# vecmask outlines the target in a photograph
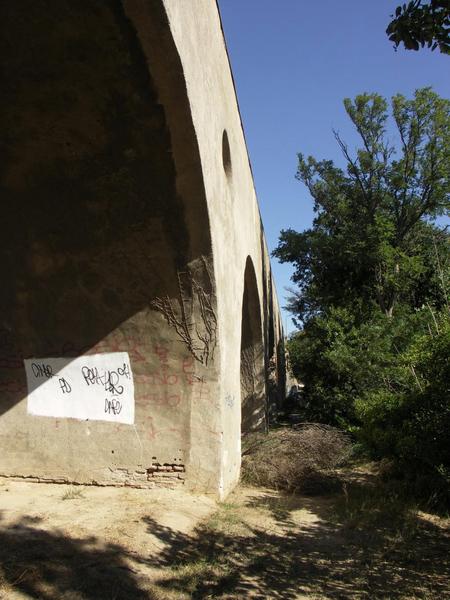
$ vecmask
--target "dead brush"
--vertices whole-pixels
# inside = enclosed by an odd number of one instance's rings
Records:
[[[72,500],[84,498],[84,492],[83,488],[71,486],[64,493],[61,497],[62,500]]]
[[[243,440],[242,469],[242,481],[247,484],[266,487],[293,492],[322,493],[338,484],[332,470],[344,463],[351,453],[351,444],[347,435],[338,429],[323,424],[305,423],[292,428],[272,430],[268,434],[258,433],[247,434]]]

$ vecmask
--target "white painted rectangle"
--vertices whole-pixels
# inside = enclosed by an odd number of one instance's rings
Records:
[[[128,352],[116,352],[83,356],[74,358],[36,358],[24,360],[28,387],[28,400],[27,409],[29,414],[33,415],[53,417],[65,417],[83,420],[97,420],[134,424],[134,385]]]

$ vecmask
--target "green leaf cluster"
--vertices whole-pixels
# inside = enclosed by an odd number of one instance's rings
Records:
[[[431,0],[427,2],[420,0],[413,0],[396,8],[395,15],[391,15],[392,20],[387,27],[386,32],[389,38],[394,44],[396,49],[402,42],[406,49],[417,50],[426,46],[433,50],[437,48],[443,53],[450,54],[450,0]]]

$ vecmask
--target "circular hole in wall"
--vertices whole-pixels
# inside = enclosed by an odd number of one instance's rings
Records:
[[[230,147],[228,137],[226,130],[224,130],[222,137],[222,154],[223,166],[227,177],[230,177],[232,172],[231,157]]]

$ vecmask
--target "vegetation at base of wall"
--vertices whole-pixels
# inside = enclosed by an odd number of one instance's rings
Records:
[[[84,498],[84,490],[82,487],[78,487],[70,486],[63,494],[61,497],[62,500],[74,500]]]
[[[450,326],[449,311],[450,237],[446,228],[436,224],[435,218],[448,212],[450,187],[450,103],[428,89],[417,90],[411,101],[399,95],[392,98],[391,122],[386,100],[376,94],[364,94],[343,103],[360,136],[363,146],[353,155],[337,132],[335,136],[344,156],[347,170],[336,167],[333,162],[299,155],[298,179],[307,186],[314,201],[316,216],[312,228],[301,233],[290,230],[282,231],[275,256],[294,265],[293,281],[298,286],[293,291],[289,306],[300,330],[287,342],[294,375],[305,384],[298,409],[303,419],[337,426],[350,433],[374,459],[389,459],[414,491],[425,496],[434,495],[437,503],[450,500]],[[395,134],[399,138],[397,147],[390,141]],[[396,124],[392,131],[388,131],[389,122]]]
[[[350,432],[374,460],[386,458],[396,461],[398,471],[404,474],[405,482],[419,496],[428,497],[433,489],[439,502],[449,502],[450,467],[449,462],[450,427],[449,368],[450,346],[450,318],[444,313],[431,315],[427,308],[389,322],[379,314],[356,328],[345,311],[334,311],[333,316],[314,323],[314,339],[311,333],[301,333],[288,344],[294,347],[293,355],[302,358],[300,369],[305,379],[304,401],[298,410],[303,419],[332,423]]]
[[[271,429],[268,434],[260,433],[251,433],[246,435],[243,441],[243,452],[241,478],[243,483],[293,492],[317,493],[333,486],[334,481],[332,470],[349,458],[351,447],[349,437],[340,430],[329,426],[311,423],[292,428]]]

